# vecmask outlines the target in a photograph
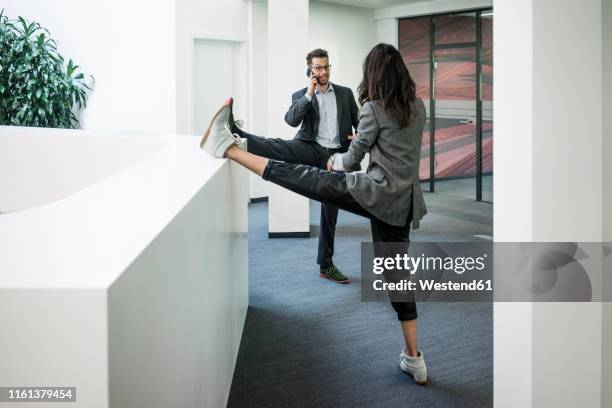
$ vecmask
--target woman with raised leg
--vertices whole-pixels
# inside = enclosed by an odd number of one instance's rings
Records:
[[[214,117],[200,144],[206,152],[216,157],[225,157],[237,162],[264,179],[315,200],[330,204],[370,219],[373,242],[409,242],[410,225],[418,229],[419,220],[427,213],[419,182],[419,170],[421,143],[426,114],[424,104],[415,94],[415,85],[397,49],[387,44],[378,44],[369,53],[364,61],[362,82],[359,86],[359,101],[362,106],[357,133],[346,153],[334,154],[328,162],[328,172],[312,166],[279,162],[251,154],[240,147],[240,138],[232,132],[231,114],[232,100],[228,99]],[[392,302],[392,306],[398,314],[406,346],[400,355],[400,368],[413,377],[417,384],[427,383],[427,371],[423,355],[418,348],[418,332],[416,304],[412,302]],[[371,161],[365,174],[353,171],[369,151]]]

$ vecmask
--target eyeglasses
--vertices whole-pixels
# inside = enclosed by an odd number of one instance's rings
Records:
[[[309,67],[312,68],[310,69],[316,72],[320,72],[324,70],[327,72],[330,72],[332,66],[331,65],[328,65],[324,66],[313,66]]]

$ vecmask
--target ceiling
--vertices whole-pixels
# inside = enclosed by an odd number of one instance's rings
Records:
[[[376,9],[399,5],[419,2],[423,2],[425,0],[316,0],[320,2],[331,3],[351,6],[368,8],[371,9]]]

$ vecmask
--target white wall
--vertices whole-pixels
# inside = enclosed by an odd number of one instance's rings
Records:
[[[11,285],[12,275],[31,275],[28,263],[11,261],[0,270],[0,320],[3,330],[0,340],[0,383],[30,385],[42,384],[77,386],[76,403],[64,405],[79,408],[138,407],[225,407],[228,399],[248,304],[247,181],[246,170],[228,161],[181,206],[159,233],[133,245],[141,248],[125,270],[105,270],[120,275],[111,286],[92,284],[96,271],[94,267],[80,269],[66,285],[64,275],[58,288],[53,279],[70,268],[72,259],[66,256],[60,261],[43,246],[36,253],[37,258],[48,261],[41,279],[30,278],[28,284]],[[71,242],[63,249],[75,250],[80,240],[92,235],[92,218],[106,218],[98,212],[105,209],[100,203],[86,203],[67,215],[79,221],[79,225],[68,238],[63,231],[46,228],[55,221],[42,217],[38,226],[48,234],[44,238]],[[12,226],[32,233],[37,227],[32,220],[43,214],[35,208],[36,214],[3,224],[0,230],[0,241],[16,240]],[[89,242],[97,256],[88,257],[88,262],[119,252],[103,245],[94,239]],[[177,188],[177,178],[154,178],[158,186]],[[11,249],[26,253],[32,253],[29,240],[22,240]],[[108,197],[111,208],[125,200],[119,196]],[[132,183],[128,176],[117,183]],[[203,169],[192,165],[193,171]]]
[[[533,74],[534,132],[533,147],[534,165],[533,180],[534,240],[555,240],[600,241],[602,237],[602,170],[601,149],[602,145],[601,66],[601,0],[589,0],[578,3],[540,0],[533,2],[534,10],[534,57]],[[579,222],[571,222],[569,229],[564,220],[569,214],[579,215]],[[569,30],[558,23],[564,20],[570,21],[574,29]]]
[[[141,161],[166,148],[168,144],[143,135],[133,135],[127,141],[124,134],[119,135],[100,132],[86,132],[61,129],[53,130],[6,126],[1,126],[0,131],[0,214],[46,204],[68,196]],[[48,154],[50,145],[54,150],[53,155]]]
[[[603,227],[604,231],[604,240],[608,242],[612,242],[612,184],[608,181],[612,179],[612,118],[609,113],[612,112],[612,3],[609,1],[602,1],[602,47],[603,53],[602,57],[603,89],[603,141],[604,145],[602,162],[604,168],[603,185],[603,195],[604,223]]]
[[[362,8],[310,1],[309,49],[322,48],[329,52],[332,69],[330,78],[332,82],[352,88],[355,94],[362,77],[362,66],[366,55],[376,43],[376,25],[373,10]],[[303,73],[303,86],[307,86],[307,78]],[[305,68],[305,56],[301,58]]]
[[[235,98],[234,114],[240,117],[241,113],[239,108],[247,104],[248,100],[244,99],[241,84],[241,73],[246,74],[246,58],[242,58],[241,46],[242,42],[235,41],[203,39],[194,39],[192,51],[193,82],[190,87],[192,96],[192,105],[190,134],[202,135],[210,124],[211,119],[219,109],[222,103],[231,95]]]
[[[92,2],[76,7],[71,0],[31,0],[18,2],[0,0],[0,5],[10,17],[21,15],[38,21],[50,30],[60,44],[60,50],[65,57],[73,58],[85,71],[95,76],[96,88],[82,117],[82,127],[91,129],[145,130],[185,134],[190,133],[191,122],[189,117],[192,100],[192,45],[194,36],[241,40],[247,40],[247,10],[249,2],[244,0],[226,0],[222,2],[187,0],[162,0],[155,3],[155,7],[145,0]]]
[[[0,327],[4,328],[0,337],[0,384],[41,384],[77,386],[77,407],[113,407],[226,406],[248,302],[247,184],[246,169],[229,161],[208,157],[198,147],[198,137],[141,135],[142,148],[134,150],[135,138],[131,135],[116,135],[112,138],[96,137],[96,157],[87,153],[89,132],[72,130],[73,140],[65,140],[61,130],[22,129],[38,139],[37,145],[57,167],[65,167],[62,174],[71,185],[82,176],[65,177],[71,172],[95,173],[96,162],[114,162],[115,152],[125,150],[135,156],[131,166],[54,203],[0,216]],[[135,162],[146,149],[145,143],[163,142],[171,145],[145,159]],[[92,161],[87,165],[65,157],[82,153]],[[16,178],[25,177],[21,167],[6,169]],[[20,134],[26,151],[33,146]],[[23,159],[19,166],[27,168],[31,163]],[[16,156],[26,157],[23,151],[12,151]],[[65,148],[72,141],[72,150]]]
[[[248,306],[247,189],[246,169],[228,161],[189,202],[108,290],[108,350],[108,362],[110,407],[226,407]]]
[[[598,242],[602,240],[602,85],[601,0],[589,0],[578,2],[551,0],[536,0],[532,2],[533,18],[533,199],[533,241],[571,241]],[[533,407],[545,406],[568,407],[572,406],[599,407],[601,402],[601,303],[535,303],[533,307]],[[580,350],[580,358],[572,361],[572,371],[580,374],[581,381],[561,373],[568,368],[565,359],[569,350]],[[573,29],[569,30],[560,21],[567,21]]]
[[[398,18],[386,18],[376,20],[377,26],[377,36],[378,42],[387,43],[399,48],[399,40],[398,33],[399,29]]]
[[[84,129],[108,129],[166,131],[175,131],[175,79],[174,2],[170,0],[158,0],[153,8],[147,0],[120,1],[112,0],[100,2],[89,1],[85,4],[67,0],[30,0],[24,1],[0,0],[0,6],[11,19],[21,15],[29,20],[34,20],[50,30],[52,35],[59,43],[59,51],[66,59],[71,58],[87,73],[95,75],[96,87],[89,100],[87,109],[83,112],[81,124]]]
[[[409,2],[407,0],[406,4],[398,5],[377,9],[375,13],[376,20],[383,19],[424,15],[453,11],[470,9],[483,8],[492,6],[493,0],[429,0],[431,1]]]
[[[603,0],[602,26],[603,74],[603,141],[604,145],[602,162],[604,167],[602,182],[603,190],[603,200],[602,207],[604,211],[603,240],[607,242],[612,242],[612,183],[608,180],[612,180],[612,119],[609,114],[612,110],[612,2]],[[612,342],[612,303],[603,303],[602,352],[602,385],[602,407],[612,407],[612,387],[606,385],[612,384],[612,347],[609,346]],[[608,288],[612,288],[612,277],[609,272],[606,276]]]
[[[175,84],[176,88],[176,108],[175,112],[176,118],[176,132],[180,134],[187,134],[191,132],[192,119],[191,118],[193,99],[192,87],[193,83],[193,49],[194,37],[203,38],[242,41],[247,41],[247,10],[248,2],[244,0],[204,1],[191,0],[175,0],[175,23],[176,27],[175,40],[176,54],[173,62],[176,68]],[[246,101],[237,101],[238,104],[247,103]]]
[[[0,373],[0,383],[5,384],[22,384],[27,387],[36,384],[48,384],[57,386],[76,387],[76,401],[69,403],[3,403],[4,407],[37,406],[69,406],[75,408],[109,408],[108,397],[108,335],[106,318],[107,300],[105,291],[100,289],[52,289],[46,288],[26,289],[5,288],[0,285],[0,320],[3,328],[3,334],[0,338],[0,358],[2,362]]]

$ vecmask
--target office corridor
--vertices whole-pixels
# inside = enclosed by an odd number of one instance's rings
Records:
[[[267,202],[250,204],[249,255],[250,303],[227,407],[446,407],[491,407],[493,395],[493,350],[492,305],[477,303],[419,303],[420,325],[420,345],[428,365],[430,384],[425,387],[416,386],[410,378],[399,370],[397,363],[402,344],[400,328],[391,306],[386,303],[361,303],[359,282],[360,242],[370,240],[369,221],[341,210],[337,229],[335,263],[352,278],[349,285],[339,285],[320,278],[315,260],[318,233],[319,203],[311,202],[311,239],[267,239]],[[418,229],[410,234],[413,241],[466,241],[492,235],[492,205],[464,198],[463,183],[448,181],[443,193],[425,194],[429,212]]]

